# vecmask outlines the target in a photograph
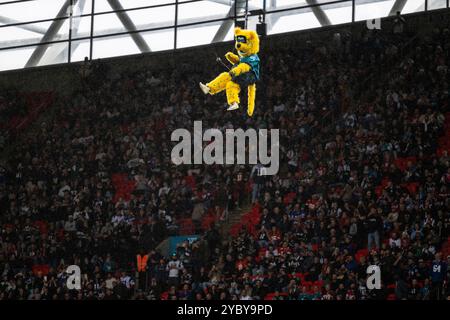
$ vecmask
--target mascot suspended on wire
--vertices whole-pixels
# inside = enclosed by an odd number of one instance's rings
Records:
[[[249,116],[253,115],[255,105],[256,83],[259,79],[260,73],[260,61],[258,56],[259,48],[259,38],[257,33],[252,30],[246,30],[236,27],[234,31],[235,39],[235,45],[238,55],[231,52],[226,53],[225,58],[233,65],[229,72],[223,72],[213,80],[206,84],[200,83],[201,90],[206,94],[214,95],[224,90],[226,91],[227,101],[229,106],[227,110],[235,110],[239,108],[240,101],[239,96],[241,89],[247,88],[248,99],[247,106],[247,112]]]

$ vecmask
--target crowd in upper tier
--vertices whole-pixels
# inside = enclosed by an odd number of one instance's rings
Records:
[[[227,111],[223,96],[204,96],[196,84],[217,74],[208,60],[186,52],[173,68],[119,72],[107,63],[85,63],[81,74],[82,88],[48,110],[46,121],[22,135],[22,141],[11,146],[0,172],[0,299],[54,300],[59,299],[281,299],[304,300],[403,299],[448,299],[450,184],[449,31],[445,21],[427,35],[403,34],[365,30],[357,35],[342,34],[310,41],[288,35],[282,48],[268,45],[261,51],[262,81],[258,86],[256,111],[252,119],[246,115],[244,106],[237,111]],[[194,120],[202,119],[204,128],[280,128],[280,172],[273,176],[258,176],[254,166],[173,165],[170,160],[172,131],[178,128],[192,129]],[[193,230],[202,233],[202,241],[180,244],[175,254],[166,258],[155,247],[169,235],[180,233],[185,220],[199,221]],[[218,226],[200,227],[202,217],[212,213],[221,227],[227,223],[227,218],[251,202],[249,213],[222,238]],[[79,265],[82,272],[82,290],[68,290],[66,267]],[[368,290],[366,283],[368,265],[379,265],[382,279],[381,289]],[[149,255],[143,270],[136,276],[136,254]]]

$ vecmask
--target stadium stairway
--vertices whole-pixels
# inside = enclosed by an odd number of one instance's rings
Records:
[[[242,230],[244,230],[249,233],[256,238],[257,230],[256,226],[260,223],[260,210],[261,208],[259,204],[255,204],[253,205],[249,204],[249,205],[239,211],[232,220],[231,219],[227,227],[229,228],[225,230],[227,236],[237,237]]]
[[[445,113],[444,131],[444,135],[443,136],[439,138],[438,142],[439,146],[437,151],[437,155],[441,157],[443,156],[445,151],[448,154],[450,154],[450,112]]]
[[[57,97],[53,91],[41,91],[37,92],[27,92],[20,94],[25,98],[27,111],[27,114],[22,116],[16,116],[9,120],[8,123],[0,123],[0,131],[5,130],[3,131],[11,133],[12,140],[4,146],[0,156],[2,159],[6,159],[10,156],[11,146],[16,143],[20,143],[18,139],[23,132],[27,132],[29,134],[33,134],[33,132],[38,132],[40,124],[48,118],[49,118],[47,114],[51,113],[52,109]]]
[[[121,200],[125,201],[129,201],[131,199],[131,195],[133,192],[135,188],[136,182],[128,177],[128,174],[124,173],[116,173],[111,176],[111,180],[115,190],[115,194],[113,200],[114,204],[115,203]]]
[[[224,240],[225,240],[229,238],[230,234],[233,235],[242,225],[242,220],[245,215],[252,209],[252,205],[251,203],[247,203],[243,205],[243,207],[233,211],[234,212],[230,212],[225,222],[221,227],[221,233]]]

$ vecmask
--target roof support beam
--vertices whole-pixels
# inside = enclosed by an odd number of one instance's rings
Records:
[[[389,16],[393,16],[396,15],[396,12],[402,12],[403,9],[407,1],[408,0],[396,0],[391,9],[389,13]]]
[[[232,26],[234,22],[230,17],[235,15],[234,14],[235,9],[235,4],[233,4],[230,8],[229,12],[227,15],[228,19],[222,22],[222,23],[213,38],[212,43],[216,42],[220,42],[224,40],[229,30]]]
[[[45,55],[44,60],[48,60],[50,62],[61,62],[59,61],[68,62],[68,46],[64,46],[63,48],[58,48],[58,45],[51,48],[49,54]],[[72,26],[72,38],[76,38],[79,32],[79,26],[81,22],[81,17],[76,17],[84,12],[84,7],[86,3],[86,0],[79,0],[78,4],[78,8],[79,12],[73,12],[73,16],[72,18],[73,22],[71,28]],[[80,41],[72,42],[71,51],[73,52],[77,49],[80,44]]]
[[[234,18],[235,14],[238,15],[243,11],[245,10],[246,4],[246,0],[235,0],[229,11],[227,15],[227,20],[223,21],[216,33],[212,41],[212,43],[216,42],[220,42],[224,40],[230,29],[233,26],[234,22],[232,18]]]
[[[48,42],[52,41],[55,37],[66,20],[67,19],[62,19],[58,20],[54,20],[51,24],[47,31],[41,39],[40,41],[41,43]],[[47,49],[51,45],[47,44],[42,45],[38,45],[30,57],[25,66],[26,67],[30,67],[37,66],[44,55]],[[56,17],[57,18],[61,18],[66,17],[69,8],[71,4],[71,0],[66,0],[62,6]],[[78,0],[73,0],[74,5]]]
[[[136,31],[137,29],[135,25],[128,15],[126,11],[116,12],[119,19],[126,29],[128,31]],[[141,52],[150,52],[151,50],[145,40],[140,33],[131,33],[130,36],[133,40]],[[119,1],[120,0],[108,0],[108,2],[114,11],[125,10]]]
[[[268,30],[267,31],[271,30],[275,24],[276,24],[280,17],[279,15],[269,14],[270,15],[266,16],[267,22],[267,26]],[[266,11],[274,10],[277,6],[277,0],[270,0],[270,4],[268,8],[266,8]]]
[[[24,24],[22,25],[18,25],[14,27],[44,35],[46,33],[47,29],[33,25],[28,24]],[[0,16],[0,23],[4,24],[5,25],[10,24],[14,24],[21,23],[21,21],[2,16]]]
[[[311,10],[321,25],[322,26],[326,26],[331,25],[331,23],[327,15],[322,9],[320,6],[313,6],[315,7],[311,7]],[[316,5],[318,4],[317,0],[306,0],[306,3],[309,5]]]

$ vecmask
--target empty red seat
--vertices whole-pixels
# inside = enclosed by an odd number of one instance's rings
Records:
[[[179,228],[180,226],[179,233],[182,235],[189,235],[194,233],[195,231],[195,227],[192,220],[189,218],[185,219],[180,219],[178,222]]]
[[[321,288],[324,286],[324,281],[322,280],[318,280],[314,282],[313,285],[318,287]]]
[[[276,293],[268,293],[264,298],[264,300],[273,300],[273,298],[275,294]]]
[[[168,292],[166,291],[167,292],[163,292],[161,295],[161,300],[168,300]]]

